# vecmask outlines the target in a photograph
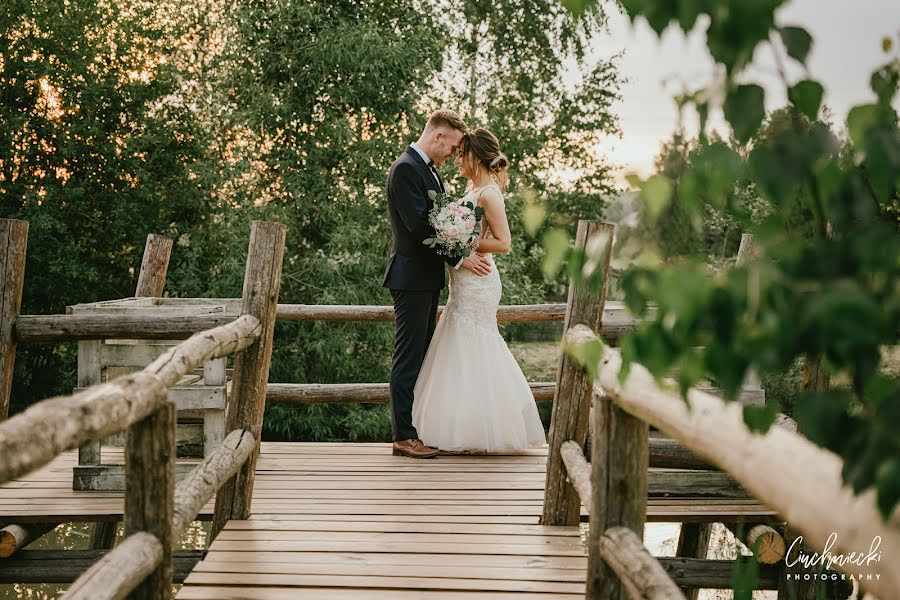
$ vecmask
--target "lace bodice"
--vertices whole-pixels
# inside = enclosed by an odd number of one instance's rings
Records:
[[[496,182],[492,181],[487,184],[478,188],[474,188],[467,193],[466,198],[470,201],[479,206],[478,200],[482,192],[491,186],[499,192],[502,198],[502,192],[499,186]],[[493,237],[490,230],[490,226],[485,217],[482,217],[481,222],[481,234],[480,239],[491,238]]]

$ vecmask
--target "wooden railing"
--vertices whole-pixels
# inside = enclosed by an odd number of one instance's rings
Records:
[[[594,366],[598,378],[591,385],[584,374],[584,344],[599,339],[595,332],[602,330],[603,293],[571,286],[565,332],[566,357],[562,359],[551,428],[543,524],[576,525],[582,503],[590,516],[586,599],[618,599],[626,592],[630,598],[685,598],[657,560],[648,555],[640,542],[645,524],[651,450],[657,442],[648,436],[649,425],[671,438],[668,456],[690,468],[712,464],[787,521],[789,526],[804,536],[805,544],[822,552],[831,535],[831,555],[865,553],[876,544],[883,560],[851,561],[833,566],[856,578],[864,590],[880,598],[900,598],[900,571],[892,567],[900,553],[900,533],[895,516],[887,522],[879,515],[874,490],[856,496],[841,478],[842,460],[787,427],[772,427],[766,435],[753,434],[744,423],[742,406],[693,388],[685,401],[676,393],[659,385],[644,367],[633,363],[624,382],[618,381],[622,359],[617,349],[606,346]],[[596,225],[580,223],[578,244],[587,244],[592,235],[604,235]],[[764,526],[753,529],[747,541],[776,538],[772,529]],[[588,465],[583,451],[589,411],[591,415],[591,461]],[[689,451],[689,456],[679,456],[678,446]]]
[[[126,429],[125,539],[84,573],[67,591],[64,598],[102,599],[109,598],[169,598],[172,592],[172,546],[206,503],[217,493],[214,530],[230,518],[248,518],[261,425],[286,229],[282,225],[254,221],[251,233],[240,318],[194,335],[170,349],[144,369],[66,396],[44,400],[0,424],[0,483],[19,477],[48,463],[59,454]],[[167,398],[168,390],[186,374],[211,360],[236,353],[232,399],[225,424],[230,435],[176,487],[175,478],[175,408]],[[128,337],[140,337],[140,332],[130,331]]]

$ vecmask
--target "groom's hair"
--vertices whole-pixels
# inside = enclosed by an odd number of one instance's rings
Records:
[[[459,131],[466,132],[468,129],[466,124],[457,112],[447,109],[438,109],[431,114],[427,122],[426,129],[433,129],[442,126],[446,126]]]

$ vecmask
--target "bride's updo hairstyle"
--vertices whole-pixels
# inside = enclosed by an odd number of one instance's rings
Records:
[[[492,132],[484,128],[478,128],[465,134],[461,144],[461,151],[464,159],[474,172],[481,167],[486,169],[503,189],[508,183],[508,174],[509,160],[500,150],[499,141]]]

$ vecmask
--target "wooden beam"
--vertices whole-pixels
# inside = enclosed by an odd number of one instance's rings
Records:
[[[394,318],[393,306],[322,305],[279,304],[276,313],[278,319],[302,321],[338,321],[361,322],[392,322]],[[565,314],[565,304],[537,304],[533,305],[506,305],[498,307],[497,318],[499,323],[563,321]],[[437,311],[442,312],[442,305]]]
[[[341,403],[390,403],[389,383],[331,384],[312,384],[268,383],[266,393],[266,402],[280,404]],[[556,383],[551,382],[533,382],[529,385],[536,400],[552,400]]]
[[[15,328],[16,338],[20,343],[104,339],[185,339],[198,332],[222,326],[235,320],[235,316],[220,314],[185,316],[140,316],[118,315],[73,314],[69,315],[20,316],[16,321]]]
[[[109,552],[105,550],[24,550],[3,561],[0,570],[0,584],[38,584],[42,583],[61,584],[71,584]],[[173,583],[182,583],[189,573],[203,557],[206,552],[199,550],[175,551],[173,558]]]
[[[656,559],[676,585],[684,588],[707,589],[731,589],[733,586],[734,560],[722,560],[679,557],[657,557]],[[760,565],[759,572],[759,577],[756,589],[761,590],[777,590],[780,580],[779,569],[771,565]]]
[[[60,453],[113,434],[148,416],[167,403],[168,389],[184,375],[208,361],[245,348],[259,337],[260,323],[253,317],[248,315],[222,327],[199,334],[169,350],[142,371],[122,376],[108,383],[95,386],[72,395],[53,398],[39,402],[16,416],[0,424],[0,483],[27,473],[45,464]]]
[[[560,451],[562,444],[567,441],[572,441],[584,449],[587,436],[591,396],[591,386],[582,369],[565,353],[561,352],[548,441],[549,451],[546,469],[545,498],[540,524],[556,526],[572,526],[579,522],[580,502],[575,491],[567,481]],[[593,290],[584,283],[570,282],[564,331],[576,325],[584,325],[595,331],[601,331],[612,244],[615,228],[612,224],[583,221],[579,221],[575,243],[577,249],[595,248],[600,263],[598,268],[602,270],[601,283],[598,290]]]
[[[23,315],[14,322],[15,339],[21,343],[107,339],[184,339],[197,332],[213,328],[234,320],[236,316],[223,313],[214,313],[205,315],[115,314]],[[393,320],[393,307],[375,306],[284,305],[280,305],[276,318],[289,320],[380,321],[388,322]],[[540,314],[556,314],[558,305],[512,305],[498,307],[498,320],[502,323],[547,321]],[[624,310],[606,310],[600,334],[606,342],[614,345],[624,333],[634,330],[639,321],[626,314]],[[367,318],[376,314],[380,318]],[[304,318],[294,318],[301,313]]]
[[[153,234],[149,234],[146,241],[135,294],[136,297],[162,297],[164,289],[173,241],[167,238]]]
[[[77,579],[69,589],[62,595],[63,600],[121,600],[125,598],[142,597],[129,595],[160,565],[164,555],[163,545],[155,536],[146,532],[139,532],[126,538],[114,549],[105,554]],[[171,583],[167,592],[171,596]]]
[[[190,523],[195,519],[202,508],[216,493],[224,483],[232,477],[245,462],[256,448],[256,442],[252,434],[244,430],[235,430],[227,435],[221,445],[209,455],[186,477],[176,486],[172,527],[172,538],[177,540]]]
[[[830,536],[836,536],[830,550],[833,555],[867,551],[876,537],[881,537],[881,556],[900,556],[900,530],[885,523],[877,508],[875,490],[869,490],[857,495],[842,480],[843,461],[836,455],[814,444],[801,435],[782,427],[771,427],[764,436],[750,431],[744,423],[742,406],[695,390],[690,390],[686,403],[679,395],[658,386],[649,372],[639,364],[633,364],[624,383],[620,383],[618,377],[622,359],[617,350],[607,347],[598,365],[598,378],[594,387],[600,393],[606,393],[618,406],[684,444],[697,454],[727,472],[754,496],[777,512],[802,535],[805,544],[821,552]],[[846,567],[857,577],[864,575],[861,583],[864,590],[881,598],[900,598],[900,570],[885,568],[883,561],[873,561],[864,565],[851,564]]]
[[[640,538],[634,531],[626,527],[613,527],[604,532],[598,541],[598,550],[604,561],[616,576],[631,600],[684,600],[684,596],[657,560],[648,553]],[[605,581],[608,592],[603,597],[620,598],[621,594],[613,594],[610,589],[615,587],[611,577]]]
[[[238,355],[235,361],[232,388],[233,392],[227,408],[226,431],[247,430],[258,442],[261,433],[272,347],[272,342],[285,242],[286,228],[282,224],[254,221],[252,225],[242,297],[242,314],[251,315],[259,320],[262,331],[256,342]],[[211,536],[215,537],[229,519],[235,518],[244,519],[249,518],[258,450],[258,446],[235,476],[221,487],[217,495]]]
[[[8,414],[16,348],[16,339],[14,333],[14,324],[19,315],[23,290],[28,228],[28,222],[10,219],[0,219],[0,421],[6,420]]]
[[[700,470],[716,470],[715,466],[708,462],[699,458],[681,443],[673,439],[656,437],[650,437],[649,442],[649,463],[651,467]]]

